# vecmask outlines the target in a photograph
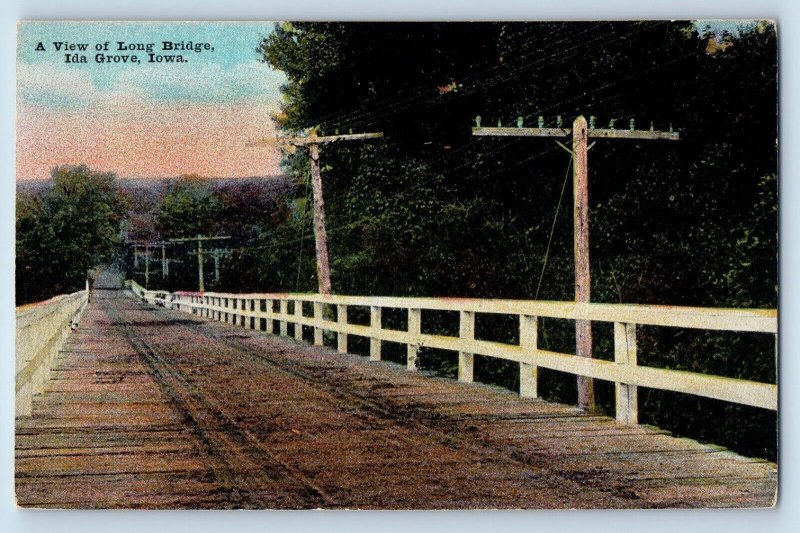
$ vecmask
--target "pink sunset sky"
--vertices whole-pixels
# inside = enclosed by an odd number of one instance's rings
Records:
[[[279,87],[285,78],[259,59],[255,49],[260,39],[271,31],[273,23],[22,23],[18,31],[17,102],[17,180],[48,179],[53,167],[63,164],[85,164],[96,171],[109,171],[126,178],[161,178],[193,173],[208,177],[236,177],[278,175],[281,155],[277,147],[246,147],[246,141],[276,134],[271,115],[279,109]],[[213,51],[186,54],[188,62],[181,65],[148,64],[128,65],[97,64],[93,49],[96,43],[110,42],[112,52],[118,40],[127,43],[154,43],[156,51],[164,39],[212,43]],[[87,64],[68,64],[55,42],[88,43]]]
[[[270,118],[270,110],[263,104],[247,102],[226,104],[185,104],[169,106],[161,104],[120,104],[126,112],[110,115],[82,110],[55,110],[39,105],[25,104],[18,106],[17,179],[47,179],[53,167],[60,164],[85,164],[94,170],[115,172],[120,177],[143,178],[160,178],[192,173],[212,177],[237,177],[278,174],[281,155],[276,149],[245,147],[246,140],[276,133]]]

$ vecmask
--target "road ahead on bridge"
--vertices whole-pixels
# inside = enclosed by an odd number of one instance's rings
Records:
[[[79,326],[64,346],[45,394],[35,398],[33,417],[17,419],[17,497],[19,505],[47,507],[253,508],[503,508],[769,506],[776,491],[776,466],[645,428],[618,425],[609,418],[584,414],[570,407],[527,399],[500,389],[406,372],[404,367],[318,347],[139,303],[123,291],[97,290]]]

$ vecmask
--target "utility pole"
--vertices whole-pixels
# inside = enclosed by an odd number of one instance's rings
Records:
[[[575,280],[575,302],[590,302],[590,293],[589,234],[588,177],[588,148],[587,123],[583,116],[579,116],[573,123],[573,204]],[[576,355],[583,357],[592,357],[592,339],[591,322],[584,320],[577,320],[575,324],[576,332]],[[591,378],[577,376],[578,406],[591,410],[595,404],[593,383]]]
[[[134,267],[134,272],[139,273],[138,269],[139,267],[139,259],[141,255],[144,255],[145,268],[145,286],[149,286],[149,273],[150,247],[153,243],[146,241],[132,240],[130,241],[126,241],[125,244],[133,247]],[[144,248],[144,254],[139,250],[140,247]]]
[[[213,254],[214,264],[214,277],[215,283],[220,281],[219,280],[219,259],[220,257],[217,249],[215,249]]]
[[[168,276],[168,263],[166,257],[166,250],[165,248],[166,244],[163,240],[160,244],[161,246],[161,257],[162,275],[162,279],[166,279]]]
[[[589,261],[588,151],[591,147],[588,143],[589,137],[601,139],[672,140],[679,141],[679,134],[673,131],[671,126],[668,132],[654,130],[652,124],[649,130],[636,130],[634,119],[630,121],[628,130],[615,129],[615,120],[611,121],[608,128],[600,129],[595,128],[595,117],[590,117],[589,125],[583,116],[576,117],[572,129],[561,127],[562,118],[558,116],[556,128],[544,128],[544,119],[540,115],[537,128],[524,128],[522,118],[517,118],[517,127],[481,127],[481,117],[476,117],[476,126],[471,129],[474,136],[532,137],[557,138],[572,135],[572,147],[571,151],[562,143],[557,141],[560,146],[570,152],[574,158],[573,173],[575,286],[575,301],[581,303],[590,303],[591,283]],[[592,358],[592,345],[591,322],[586,320],[576,320],[576,356]],[[578,375],[577,380],[579,408],[594,409],[594,394],[593,379]]]
[[[230,255],[230,251],[223,249],[216,248],[210,251],[214,260],[214,276],[215,282],[219,282],[220,276],[220,257]]]
[[[198,234],[197,244],[198,248],[197,250],[198,268],[198,283],[200,292],[204,292],[205,288],[204,283],[204,279],[203,242]]]
[[[198,258],[198,288],[199,292],[205,292],[204,277],[204,268],[203,270],[204,261],[203,242],[206,241],[230,239],[230,236],[221,236],[209,237],[199,234],[195,237],[170,239],[170,242],[182,242],[197,241],[197,250],[196,254]]]
[[[149,266],[150,254],[149,243],[145,243],[145,288],[149,288]]]
[[[319,145],[332,142],[374,139],[383,137],[383,132],[322,136],[317,136],[316,130],[312,130],[310,134],[305,136],[280,137],[247,142],[247,146],[261,146],[282,144],[292,150],[299,148],[307,148],[310,156],[314,215],[314,227],[319,293],[324,294],[330,294],[331,289],[330,272],[328,254],[327,236],[325,225],[324,203],[319,158]]]

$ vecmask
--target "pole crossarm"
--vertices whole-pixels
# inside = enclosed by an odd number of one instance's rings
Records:
[[[205,291],[204,273],[203,269],[204,259],[204,255],[208,252],[204,252],[203,247],[203,242],[206,241],[223,240],[230,239],[232,236],[204,236],[200,234],[193,237],[187,237],[170,239],[170,242],[197,242],[197,252],[192,255],[197,255],[198,277],[198,289],[201,293]]]
[[[476,136],[526,137],[566,137],[572,134],[572,128],[529,128],[507,127],[472,127],[472,134]],[[588,138],[646,140],[681,140],[678,132],[642,130],[595,128],[588,130]]]
[[[560,115],[557,120],[557,127],[544,127],[544,117],[538,117],[538,127],[532,128],[523,127],[523,117],[518,118],[516,127],[502,127],[499,122],[497,127],[481,127],[481,119],[479,115],[475,118],[476,126],[472,128],[472,136],[496,137],[563,138],[572,136],[572,149],[558,139],[554,141],[571,156],[573,164],[573,218],[574,226],[573,243],[575,263],[575,302],[586,303],[590,302],[591,286],[589,251],[588,151],[594,143],[589,144],[589,138],[598,139],[662,140],[680,141],[679,133],[674,131],[671,124],[669,131],[655,131],[651,123],[650,130],[636,130],[634,119],[630,120],[629,129],[614,129],[616,120],[612,119],[608,128],[594,128],[595,117],[591,117],[588,123],[583,116],[576,117],[571,128],[561,127],[563,123]],[[592,358],[592,331],[590,321],[577,320],[575,324],[576,330],[576,355],[580,357]],[[580,408],[593,409],[595,404],[594,395],[594,386],[591,377],[578,376],[578,401]]]
[[[232,236],[217,236],[213,237],[199,236],[191,237],[169,239],[169,242],[185,242],[203,240],[201,241],[213,240],[217,240],[230,239]]]
[[[286,137],[280,136],[249,141],[245,145],[249,147],[268,146],[283,144],[288,144],[300,147],[307,146],[313,144],[321,144],[333,142],[374,139],[384,137],[382,132],[370,133],[347,134],[327,136],[317,136],[313,134],[306,136],[290,136]]]
[[[231,252],[227,250],[211,249],[207,249],[203,251],[204,256],[205,255],[231,256]],[[197,255],[197,251],[189,251],[186,255]]]
[[[314,229],[319,292],[323,294],[329,294],[331,290],[330,270],[328,252],[327,233],[325,227],[325,215],[321,173],[319,160],[320,156],[319,145],[332,142],[366,140],[382,138],[383,132],[337,134],[330,136],[318,136],[315,128],[307,135],[279,136],[253,141],[248,141],[245,145],[251,147],[280,145],[283,149],[291,153],[299,148],[307,149],[310,161],[312,193],[314,214]]]

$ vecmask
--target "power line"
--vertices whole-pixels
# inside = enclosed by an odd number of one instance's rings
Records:
[[[553,218],[540,274],[537,285],[534,300],[538,300],[538,297],[548,260],[552,240],[558,216],[563,199],[564,193],[569,179],[570,171],[573,161],[573,156],[571,153],[568,163],[560,194],[556,209]]]
[[[451,101],[492,87],[497,84],[512,78],[518,73],[532,68],[558,64],[565,61],[553,61],[554,58],[565,57],[571,52],[590,47],[604,46],[667,23],[669,21],[656,21],[647,26],[640,26],[622,34],[612,31],[614,36],[601,35],[567,48],[552,53],[527,64],[516,66],[506,72],[492,78],[477,82],[471,87],[460,88],[458,92],[450,93],[449,97]],[[381,103],[381,111],[375,111],[366,109],[339,116],[337,122],[340,127],[354,126],[361,120],[370,117],[376,118],[388,116],[397,111],[402,111],[414,104],[414,100],[419,100],[426,107],[440,100],[441,95],[420,92],[392,103],[387,103],[388,99]],[[505,65],[496,65],[489,70],[503,69]],[[396,111],[394,108],[403,104],[407,104]],[[370,126],[374,122],[365,122]]]
[[[351,106],[351,111],[342,111],[337,116],[338,111],[334,111],[316,118],[310,122],[321,125],[333,122],[339,125],[352,123],[353,119],[361,116],[366,113],[368,115],[372,113],[362,107]],[[398,94],[391,95],[381,100],[373,99],[369,101],[362,102],[359,106],[370,105],[379,105],[383,108],[390,106],[398,105],[409,101],[415,98],[425,97],[426,98],[430,97],[427,91],[423,91],[418,89],[405,97],[398,98]],[[462,79],[462,81],[477,77],[479,74],[498,69],[503,68],[504,64],[492,65],[482,71],[474,69],[478,64],[474,63],[469,67],[462,69],[455,74],[450,76],[453,77],[466,71],[474,74]],[[576,34],[566,36],[558,41],[549,44],[549,48],[554,48],[564,42],[570,41],[596,28],[593,27],[587,27],[586,29]],[[515,62],[535,53],[541,52],[541,50],[537,50],[525,54],[521,54],[515,58]],[[482,62],[487,63],[488,59]]]

